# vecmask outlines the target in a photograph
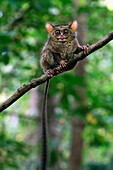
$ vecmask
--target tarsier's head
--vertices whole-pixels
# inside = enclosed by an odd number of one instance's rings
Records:
[[[77,24],[78,25],[76,20],[75,20],[69,25],[65,25],[61,24],[63,25],[59,25],[53,26],[52,24],[48,23],[46,23],[46,29],[50,36],[52,40],[57,41],[55,42],[60,42],[62,43],[68,41],[72,41],[75,37],[75,32],[77,28]]]

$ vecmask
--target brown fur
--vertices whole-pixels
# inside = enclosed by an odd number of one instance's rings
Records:
[[[75,31],[77,28],[77,21],[73,21],[70,25],[61,25],[53,26],[53,25],[48,23],[46,24],[46,28],[49,34],[49,39],[43,48],[41,58],[41,65],[45,73],[48,69],[51,69],[56,67],[59,66],[62,60],[66,61],[67,60],[70,58],[71,58],[78,52],[82,50],[82,48],[79,44],[76,36]],[[60,31],[60,34],[57,35],[55,32],[57,31]],[[68,32],[69,33],[64,33],[65,31],[63,30],[67,30]],[[61,34],[63,35],[60,35]],[[62,38],[64,39],[61,39]]]

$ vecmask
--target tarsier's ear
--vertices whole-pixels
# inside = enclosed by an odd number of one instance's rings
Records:
[[[70,25],[69,27],[71,28],[73,32],[75,32],[78,26],[78,24],[76,20],[74,20]]]
[[[52,24],[48,23],[45,24],[47,32],[48,32],[50,35],[54,27]]]

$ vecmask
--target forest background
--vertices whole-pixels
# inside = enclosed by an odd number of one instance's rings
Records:
[[[49,135],[49,149],[50,155],[49,165],[49,170],[68,170],[78,170],[82,169],[87,170],[92,170],[100,168],[102,170],[106,169],[113,170],[113,110],[113,41],[87,57],[83,64],[78,64],[76,69],[57,76],[51,79],[49,88],[48,101],[48,113]],[[73,0],[22,0],[0,0],[0,104],[4,101],[16,91],[22,85],[29,82],[32,78],[41,76],[43,72],[40,66],[41,49],[49,37],[45,28],[45,23],[50,22],[53,24],[68,24],[77,19],[79,24],[78,31],[78,38],[82,44],[91,44],[95,43],[101,39],[113,29],[113,2],[109,0],[79,0],[81,1]],[[43,84],[27,93],[15,103],[0,114],[0,170],[35,170],[40,168],[41,142],[41,120],[42,100],[44,88],[44,84]],[[85,69],[78,70],[82,67]]]

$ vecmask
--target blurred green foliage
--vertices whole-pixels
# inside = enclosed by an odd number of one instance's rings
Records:
[[[92,44],[96,42],[102,38],[113,29],[113,11],[105,5],[104,6],[101,0],[87,0],[85,5],[84,0],[80,0],[77,16],[73,14],[74,8],[72,0],[22,0],[1,0],[0,3],[0,102],[1,102],[8,98],[19,87],[25,83],[29,82],[34,77],[38,77],[43,74],[42,70],[40,67],[40,56],[42,47],[47,40],[47,33],[45,29],[45,23],[48,21],[54,24],[69,23],[78,16],[85,12],[87,19],[87,43]],[[75,116],[81,117],[86,123],[85,131],[83,135],[84,141],[84,146],[83,167],[92,162],[103,163],[109,164],[113,156],[113,131],[113,73],[113,42],[111,42],[98,51],[88,56],[88,63],[86,67],[87,77],[86,76],[87,82],[85,85],[82,77],[75,76],[73,71],[54,77],[51,81],[51,87],[49,91],[49,95],[60,94],[60,101],[57,110],[57,118],[60,120],[62,127],[63,138],[61,142],[62,149],[60,155],[63,164],[67,166],[67,162],[69,155],[69,150],[71,137],[70,136],[70,125],[71,119]],[[0,166],[1,170],[26,169],[30,170],[40,166],[40,162],[37,162],[37,153],[38,149],[37,146],[29,145],[26,138],[27,130],[28,126],[30,126],[32,133],[36,127],[36,119],[26,115],[29,107],[29,93],[27,93],[6,111],[3,112],[0,116]],[[87,102],[86,108],[73,108],[73,102],[76,100],[81,101],[80,97],[74,87],[77,86],[85,87],[87,99],[86,104]],[[57,159],[57,153],[51,152],[53,160],[52,159],[51,166]],[[80,114],[84,111],[84,115]]]

